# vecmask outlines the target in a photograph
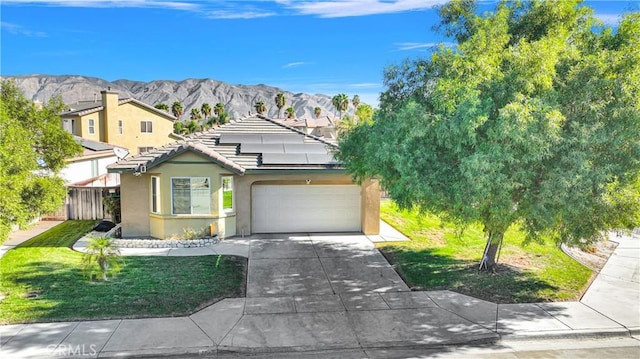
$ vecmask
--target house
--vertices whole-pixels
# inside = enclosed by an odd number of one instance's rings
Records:
[[[302,131],[308,134],[323,138],[329,141],[334,142],[337,138],[336,121],[328,116],[317,118],[289,119],[285,119],[279,120],[284,124]]]
[[[82,146],[83,152],[79,155],[67,161],[67,165],[60,171],[59,176],[64,179],[66,185],[85,185],[92,182],[92,186],[96,186],[100,183],[95,180],[99,178],[105,181],[104,187],[109,187],[119,185],[119,176],[112,174],[107,175],[107,166],[118,161],[118,157],[113,150],[118,147],[105,143],[82,138],[78,136],[74,136],[75,141]]]
[[[377,180],[368,180],[356,185],[342,166],[333,159],[331,151],[336,145],[265,117],[259,116],[235,121],[218,128],[189,136],[184,139],[110,165],[107,171],[121,175],[122,236],[127,237],[149,236],[163,238],[182,234],[185,228],[207,229],[212,225],[221,237],[249,235],[255,233],[295,232],[360,232],[376,235],[379,231],[379,208],[380,194]]]
[[[176,118],[167,112],[155,108],[133,98],[119,99],[118,92],[107,90],[101,92],[101,101],[96,98],[92,101],[83,101],[69,106],[69,110],[61,114],[63,128],[74,135],[90,140],[103,142],[128,149],[130,153],[135,154],[145,152],[152,148],[161,146],[180,138],[173,134],[173,124]]]

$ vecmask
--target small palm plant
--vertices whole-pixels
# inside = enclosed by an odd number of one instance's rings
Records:
[[[82,263],[84,271],[88,274],[90,278],[94,276],[100,274],[105,282],[108,280],[107,273],[116,274],[120,269],[120,251],[115,245],[112,238],[105,236],[99,236],[97,237],[90,237],[84,254],[82,258]]]

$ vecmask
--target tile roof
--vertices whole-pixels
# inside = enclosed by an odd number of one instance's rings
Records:
[[[108,166],[108,171],[113,173],[138,172],[143,168],[148,169],[158,165],[186,151],[191,151],[199,154],[224,167],[233,172],[241,175],[248,171],[256,173],[267,170],[307,170],[330,169],[342,170],[341,166],[331,158],[331,149],[337,146],[316,136],[308,135],[299,130],[262,116],[258,116],[236,120],[217,128],[189,135],[183,139],[135,156]],[[326,161],[319,163],[312,161],[288,164],[284,163],[262,164],[263,153],[242,153],[242,144],[225,141],[220,141],[225,135],[229,138],[248,138],[269,140],[270,146],[283,139],[282,151],[291,148],[297,150],[304,148],[318,150],[318,144],[325,146]],[[317,146],[285,146],[286,139],[294,139],[301,145],[313,145]],[[317,153],[313,153],[311,157],[316,158]]]
[[[101,100],[96,101],[91,101],[79,102],[79,103],[70,105],[70,110],[62,113],[59,115],[63,117],[74,116],[82,116],[104,110],[104,107]],[[122,105],[128,103],[133,103],[140,106],[145,108],[150,111],[168,118],[175,121],[176,119],[173,115],[162,110],[156,108],[136,99],[132,98],[124,98],[118,100],[118,105]]]

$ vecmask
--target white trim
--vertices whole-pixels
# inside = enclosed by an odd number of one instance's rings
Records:
[[[151,192],[150,201],[151,199],[150,207],[151,211],[150,212],[154,214],[160,214],[162,213],[161,206],[161,200],[160,177],[158,176],[151,176],[151,182],[150,184],[151,188]],[[157,191],[155,199],[156,199],[157,205],[156,207],[157,211],[153,211],[154,198],[153,193],[153,188],[154,180],[157,180],[156,187],[156,191]]]
[[[222,175],[221,178],[221,184],[220,188],[221,194],[221,200],[220,213],[229,214],[235,213],[235,201],[236,197],[235,192],[235,183],[234,176],[230,175]],[[231,180],[231,187],[232,199],[231,208],[227,209],[224,208],[224,179],[226,178],[230,178]]]
[[[88,121],[88,134],[93,135],[95,134],[95,119],[89,118]]]

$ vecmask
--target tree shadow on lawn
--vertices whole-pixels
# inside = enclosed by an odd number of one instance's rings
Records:
[[[484,271],[478,271],[478,261],[456,259],[446,255],[438,254],[433,249],[411,250],[402,246],[388,245],[379,249],[407,284],[413,290],[449,290],[481,299],[501,304],[508,303],[527,303],[548,301],[544,293],[556,291],[557,287],[535,277],[533,273],[503,264],[499,264],[495,273],[488,273]]]

